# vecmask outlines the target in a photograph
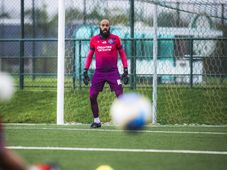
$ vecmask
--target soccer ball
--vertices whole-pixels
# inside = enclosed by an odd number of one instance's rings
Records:
[[[6,101],[10,100],[13,95],[15,90],[14,87],[14,82],[12,77],[7,73],[0,72],[0,101]]]
[[[98,170],[115,170],[113,168],[108,165],[102,165],[97,168],[95,169]]]
[[[151,122],[152,118],[152,105],[151,101],[147,98],[139,94],[135,93],[127,93],[122,95],[118,98],[112,103],[110,111],[112,119],[113,124],[116,126],[126,130],[137,130],[142,128],[149,122]]]

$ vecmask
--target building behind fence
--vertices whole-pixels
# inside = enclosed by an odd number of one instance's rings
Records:
[[[136,74],[139,76],[152,76],[153,71],[152,62],[153,15],[152,11],[154,2],[158,4],[158,30],[159,36],[158,67],[158,71],[160,83],[191,83],[202,83],[204,80],[204,73],[209,76],[218,76],[221,82],[226,79],[227,73],[227,44],[226,40],[227,20],[227,4],[219,2],[213,3],[209,3],[184,1],[174,2],[161,0],[159,1],[121,1],[109,0],[105,1],[101,0],[72,0],[66,2],[66,74],[77,79],[81,79],[81,72],[88,47],[90,37],[98,32],[97,26],[101,18],[106,17],[110,19],[112,26],[111,28],[113,33],[118,35],[122,38],[124,47],[128,57],[130,66],[132,55],[132,43],[131,39],[135,38],[136,49],[135,53],[136,57]],[[41,77],[49,80],[49,85],[45,83],[43,86],[55,87],[57,67],[57,3],[52,0],[40,1],[28,0],[24,0],[24,5],[19,7],[18,2],[10,3],[7,1],[1,1],[0,24],[0,70],[9,72],[18,77],[18,86],[22,87],[31,86],[42,86]],[[79,43],[83,39],[81,49],[79,52]],[[26,83],[26,81],[31,81],[34,83]],[[134,2],[134,8],[130,5]],[[132,37],[132,30],[134,34]]]

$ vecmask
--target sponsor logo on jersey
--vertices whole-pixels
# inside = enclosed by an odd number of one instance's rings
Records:
[[[111,51],[112,47],[113,46],[97,46],[97,50],[100,52],[107,51]]]

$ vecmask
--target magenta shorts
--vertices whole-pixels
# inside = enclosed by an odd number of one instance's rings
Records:
[[[122,90],[122,85],[120,75],[118,71],[119,70],[116,70],[108,72],[100,72],[96,70],[94,74],[93,78],[91,82],[91,86],[90,89],[96,91],[102,91],[104,86],[106,82],[109,84],[111,91],[115,91]]]

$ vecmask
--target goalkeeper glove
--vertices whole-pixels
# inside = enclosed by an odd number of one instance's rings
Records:
[[[90,79],[88,75],[88,71],[89,70],[85,69],[84,70],[83,77],[84,75],[83,81],[85,85],[88,85],[90,80]]]
[[[126,68],[128,67],[124,68],[124,72],[121,78],[122,79],[124,84],[127,85],[129,81],[128,72],[128,68]]]

